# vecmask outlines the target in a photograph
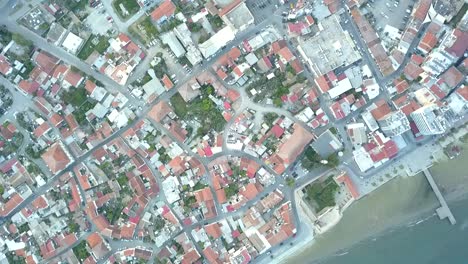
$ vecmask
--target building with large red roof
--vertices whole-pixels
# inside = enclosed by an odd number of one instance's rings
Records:
[[[156,23],[161,23],[172,17],[175,14],[176,8],[175,4],[170,0],[164,0],[151,14],[151,16],[152,20],[158,22]]]
[[[44,152],[41,156],[44,162],[52,173],[55,174],[61,171],[67,167],[72,161],[68,154],[64,149],[64,148],[60,142],[56,142]]]

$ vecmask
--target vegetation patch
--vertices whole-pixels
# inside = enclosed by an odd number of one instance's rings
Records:
[[[145,44],[147,44],[151,41],[155,39],[159,36],[159,32],[152,22],[150,17],[148,16],[144,16],[141,18],[129,27],[129,32],[133,37],[137,37],[139,39]]]
[[[282,105],[281,96],[289,94],[289,88],[282,84],[286,79],[285,73],[277,73],[275,78],[268,80],[266,76],[262,77],[258,80],[252,83],[247,90],[255,89],[257,92],[253,99],[257,103],[267,98],[270,98],[275,106],[279,107]]]
[[[62,98],[65,103],[73,105],[74,107],[78,107],[85,103],[87,100],[87,93],[86,89],[82,88],[77,88],[71,87],[68,91],[64,91],[62,95]]]
[[[335,194],[339,187],[337,183],[334,181],[333,177],[330,177],[325,180],[326,181],[314,183],[309,185],[305,188],[307,196],[306,197],[307,200],[315,205],[316,212],[319,212],[325,208],[331,206],[335,206]]]
[[[73,248],[73,251],[75,255],[80,261],[84,260],[90,256],[90,254],[87,249],[86,246],[86,242],[87,241],[83,240],[78,245]]]
[[[94,51],[96,51],[100,54],[102,54],[107,50],[110,45],[107,38],[103,36],[91,35],[81,49],[77,56],[79,58],[82,60],[86,60]]]
[[[126,19],[130,17],[139,11],[140,7],[136,1],[137,0],[114,0],[112,3],[114,9],[120,17],[121,18]]]
[[[188,111],[187,106],[187,104],[179,93],[176,93],[175,95],[170,98],[171,105],[172,105],[177,116],[178,116],[182,119],[184,119],[187,115]]]

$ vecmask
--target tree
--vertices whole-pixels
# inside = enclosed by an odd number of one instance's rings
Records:
[[[83,260],[89,257],[90,255],[90,253],[88,252],[86,244],[87,244],[85,240],[82,240],[78,245],[73,248],[73,251],[75,255],[79,260]]]
[[[293,177],[289,177],[286,179],[286,183],[289,187],[293,187],[295,183],[295,179]]]
[[[34,159],[37,159],[41,157],[42,152],[40,151],[35,151],[33,145],[31,144],[27,146],[25,150],[26,154],[30,157]]]
[[[317,205],[316,209],[318,213],[320,211],[326,207],[335,205],[335,194],[339,187],[333,179],[334,178],[330,177],[322,182],[315,183],[306,187],[307,198],[314,201]]]
[[[239,188],[238,187],[236,183],[232,183],[230,184],[224,189],[225,191],[226,197],[230,198],[231,197],[237,193],[238,193]]]
[[[164,228],[165,224],[165,220],[159,216],[157,216],[154,223],[154,228],[157,230],[162,230],[160,229]]]
[[[12,36],[12,40],[16,42],[17,44],[21,46],[28,47],[32,46],[32,42],[31,41],[26,39],[21,35],[17,33],[13,33]]]
[[[281,107],[282,103],[281,99],[279,98],[274,98],[273,103],[275,106],[280,107]]]
[[[278,114],[277,114],[273,112],[269,112],[264,115],[264,120],[267,124],[271,124],[278,118]]]
[[[328,163],[326,164],[330,167],[335,167],[339,165],[339,159],[337,154],[335,153],[333,154],[331,154],[327,159]]]
[[[69,231],[72,233],[74,233],[78,231],[79,229],[79,225],[77,223],[70,221],[68,225]]]
[[[196,23],[188,23],[188,27],[190,31],[195,33],[201,31],[203,28],[200,24]]]
[[[201,108],[202,110],[207,112],[208,111],[209,111],[213,108],[213,104],[211,100],[208,98],[206,98],[202,100],[201,104]]]

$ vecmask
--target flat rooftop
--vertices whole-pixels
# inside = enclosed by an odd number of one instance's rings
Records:
[[[320,30],[317,35],[304,41],[300,45],[304,53],[307,57],[311,67],[317,75],[322,75],[331,71],[340,66],[343,66],[351,64],[355,62],[361,58],[360,54],[355,49],[355,45],[348,32],[344,31],[341,27],[338,20],[339,19],[336,15],[332,15],[321,22]]]
[[[240,29],[254,22],[254,18],[252,14],[248,8],[245,3],[241,3],[230,12],[226,15],[227,19],[231,22],[236,29]]]

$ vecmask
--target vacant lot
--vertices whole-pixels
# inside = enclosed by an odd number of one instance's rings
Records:
[[[142,17],[130,26],[129,30],[132,35],[138,37],[144,44],[148,44],[150,41],[154,40],[158,37],[159,33],[158,29],[152,24],[150,16],[142,16]]]
[[[174,111],[178,117],[179,116],[182,119],[184,119],[188,113],[187,104],[179,93],[176,93],[175,95],[170,98],[170,101],[173,107],[174,107]]]
[[[109,43],[107,38],[103,36],[100,36],[92,35],[86,42],[81,49],[77,56],[79,58],[82,60],[86,60],[94,51],[96,51],[101,54],[106,51],[110,44]]]
[[[137,0],[114,0],[112,4],[114,9],[119,16],[123,19],[127,19],[139,11],[140,7],[136,1]]]

